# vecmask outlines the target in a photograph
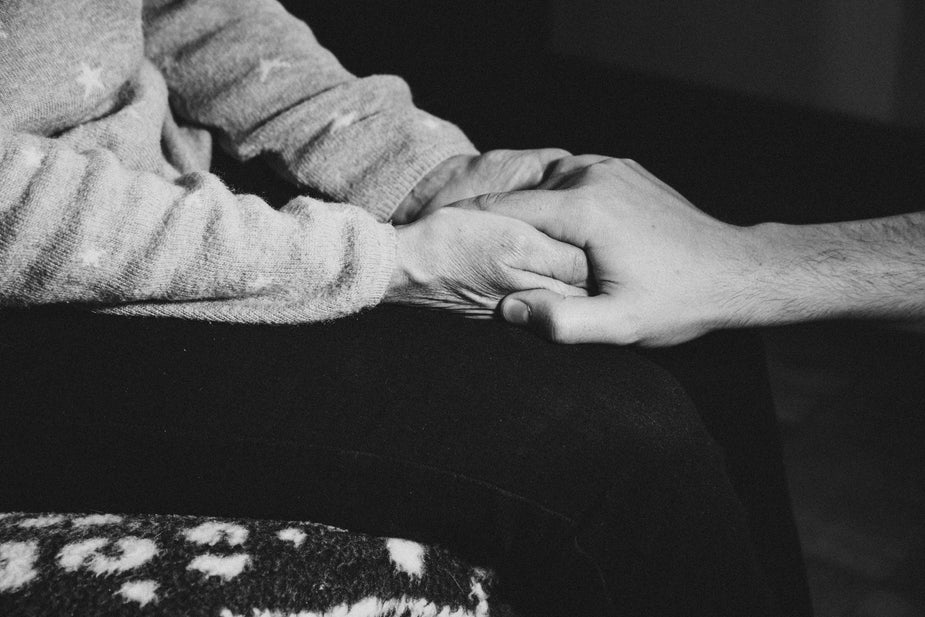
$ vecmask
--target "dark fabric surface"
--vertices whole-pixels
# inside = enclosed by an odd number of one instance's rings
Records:
[[[752,547],[776,542],[779,550],[760,554],[778,601],[791,615],[802,594],[798,576],[782,584],[778,572],[800,568],[782,475],[761,453],[776,448],[776,436],[765,405],[738,416],[733,408],[700,410],[726,444],[713,440],[676,379],[632,350],[601,346],[559,347],[497,322],[476,322],[429,312],[384,308],[328,324],[298,327],[267,327],[124,319],[54,311],[3,314],[0,331],[5,384],[0,451],[0,510],[150,512],[311,520],[378,535],[407,537],[448,547],[467,560],[497,568],[502,585],[499,598],[530,614],[593,614],[601,609],[600,577],[621,615],[764,615],[766,586]],[[726,473],[724,459],[737,464],[755,452],[760,455],[736,473],[739,496]],[[739,376],[731,370],[729,383],[715,377],[705,388],[737,388]],[[753,542],[747,524],[771,520]],[[665,364],[691,360],[672,356]]]

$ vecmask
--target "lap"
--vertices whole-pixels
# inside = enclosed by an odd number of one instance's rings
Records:
[[[402,535],[450,546],[472,561],[493,561],[502,553],[533,559],[538,553],[555,554],[577,526],[588,525],[589,512],[617,485],[622,498],[616,510],[634,550],[667,525],[682,534],[694,510],[732,518],[702,523],[713,530],[742,529],[741,510],[723,468],[723,454],[700,420],[722,425],[723,410],[695,409],[677,381],[668,371],[633,350],[604,346],[559,347],[499,322],[478,322],[438,313],[386,307],[331,323],[277,327],[118,318],[52,310],[0,316],[0,336],[8,384],[3,422],[0,509],[184,513],[319,521],[379,535]],[[690,561],[713,539],[708,532],[687,545]],[[725,450],[747,450],[750,444],[728,443]],[[639,523],[657,509],[662,517]]]
[[[582,458],[585,466],[605,466],[614,449],[643,458],[652,456],[650,442],[658,440],[670,451],[680,452],[680,442],[709,446],[709,438],[681,388],[667,372],[629,350],[601,346],[565,347],[548,344],[529,334],[495,322],[476,322],[429,312],[386,308],[331,323],[287,328],[104,317],[86,314],[52,312],[6,316],[2,335],[10,386],[5,407],[14,424],[45,425],[50,433],[65,427],[75,430],[121,430],[130,427],[178,439],[233,443],[248,441],[350,450],[376,458],[427,464],[486,481],[503,469],[569,468],[568,456]],[[527,477],[495,481],[503,489],[530,486]],[[101,453],[114,444],[94,444]]]

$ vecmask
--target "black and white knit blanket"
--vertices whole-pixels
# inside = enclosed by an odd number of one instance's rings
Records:
[[[312,523],[303,523],[163,515],[62,514],[0,513],[0,616],[128,616],[151,615],[227,617],[488,617],[492,575],[484,569],[469,566],[444,549],[397,538],[377,538]]]

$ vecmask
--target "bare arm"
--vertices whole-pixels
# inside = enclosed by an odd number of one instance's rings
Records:
[[[633,161],[588,156],[562,160],[543,187],[557,189],[482,196],[467,205],[522,219],[555,238],[584,248],[596,280],[597,294],[586,298],[559,296],[547,290],[512,293],[501,305],[506,320],[533,327],[557,342],[603,342],[657,346],[680,343],[716,329],[780,324],[827,318],[869,318],[908,320],[925,318],[925,213],[827,225],[795,226],[767,223],[751,227],[730,226],[707,215]]]
[[[770,223],[759,225],[749,230],[757,239],[762,251],[756,290],[757,302],[753,303],[751,322],[760,325],[834,317],[893,319],[899,320],[925,318],[925,211],[892,217],[821,225],[795,226]]]

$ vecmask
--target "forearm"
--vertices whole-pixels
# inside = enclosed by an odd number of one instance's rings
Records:
[[[925,318],[925,211],[893,217],[820,225],[795,226],[772,223],[758,225],[748,230],[755,242],[753,287],[730,301],[728,309],[739,314],[732,321],[746,325],[769,325],[828,318],[859,318],[908,320]]]
[[[109,151],[100,150],[78,153],[50,139],[0,132],[0,307],[58,303],[76,303],[135,314],[162,315],[223,321],[294,322],[331,319],[379,302],[394,267],[394,231],[355,207],[297,198],[278,211],[254,196],[232,194],[216,177],[199,172],[171,182],[152,174],[136,172],[122,166]]]
[[[454,155],[477,153],[459,129],[414,107],[407,84],[395,76],[355,77],[318,43],[308,26],[286,12],[276,0],[194,0],[182,3],[169,0],[146,0],[144,18],[146,55],[158,65],[167,80],[175,112],[191,122],[211,128],[220,135],[219,143],[236,157],[246,159],[263,154],[291,181],[317,189],[332,199],[361,206],[380,220],[386,220],[414,186],[441,162]]]

